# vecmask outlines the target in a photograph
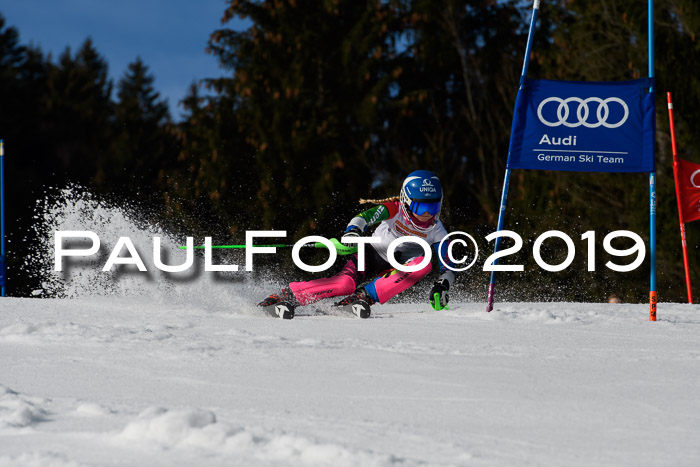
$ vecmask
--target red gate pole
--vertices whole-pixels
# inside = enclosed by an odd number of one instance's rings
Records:
[[[692,294],[691,283],[688,260],[685,226],[683,218],[679,183],[678,176],[679,169],[678,162],[673,113],[673,106],[671,92],[667,92],[668,110],[669,116],[671,140],[672,144],[673,166],[674,177],[678,207],[682,245],[686,282],[688,298],[688,303],[693,303],[692,298]]]

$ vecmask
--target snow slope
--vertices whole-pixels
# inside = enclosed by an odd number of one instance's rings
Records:
[[[293,321],[265,317],[252,305],[280,284],[263,280],[201,273],[168,278],[153,272],[151,236],[162,235],[164,248],[176,264],[179,240],[83,193],[67,190],[57,201],[45,201],[37,217],[43,238],[26,267],[43,278],[37,298],[0,298],[0,466],[271,466],[302,465],[319,466],[699,466],[700,458],[700,307],[660,303],[658,322],[649,322],[647,304],[500,303],[490,315],[483,304],[466,302],[457,293],[451,311],[434,312],[424,303],[375,305],[372,319],[363,320],[334,315],[327,303],[301,308]],[[57,230],[92,230],[109,250],[120,236],[129,236],[143,255],[150,273],[100,272],[103,262],[74,262],[64,275],[53,271],[53,232]]]
[[[92,465],[332,465],[475,465],[482,466],[543,465],[589,466],[700,465],[700,338],[700,315],[696,306],[662,304],[658,323],[647,322],[644,305],[514,303],[500,306],[491,314],[484,313],[484,303],[458,304],[449,312],[435,312],[422,305],[384,305],[369,321],[315,313],[324,307],[312,308],[290,322],[258,315],[249,305],[206,307],[151,302],[143,298],[5,299],[0,314],[0,465],[57,466]]]

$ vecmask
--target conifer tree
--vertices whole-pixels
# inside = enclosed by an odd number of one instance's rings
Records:
[[[486,222],[494,224],[498,214],[498,198],[507,152],[508,139],[524,41],[521,15],[513,2],[474,2],[463,0],[415,0],[410,3],[410,10],[404,25],[405,49],[401,56],[404,71],[396,81],[397,95],[391,100],[396,112],[389,120],[391,157],[387,165],[400,167],[404,173],[417,166],[432,168],[443,177],[447,200],[452,210],[464,213],[469,218],[462,220],[464,227]]]
[[[128,65],[127,71],[117,84],[117,101],[115,106],[114,125],[115,134],[111,148],[111,156],[100,169],[110,187],[110,191],[128,189],[151,189],[158,184],[159,173],[161,179],[168,164],[176,160],[175,137],[169,132],[170,118],[167,102],[161,99],[154,87],[154,77],[149,73],[146,65],[139,58]]]
[[[396,33],[399,23],[397,2],[338,0],[321,2],[299,0],[254,2],[234,0],[229,3],[224,20],[239,16],[252,22],[251,27],[241,32],[225,29],[214,32],[209,47],[223,65],[235,71],[233,78],[214,83],[233,104],[238,122],[236,130],[246,142],[245,154],[254,157],[258,177],[245,181],[254,196],[260,218],[258,225],[267,227],[288,225],[301,222],[301,230],[340,228],[337,213],[356,208],[355,199],[368,193],[377,170],[372,162],[384,148],[380,135],[383,130],[382,111],[393,77],[401,72],[393,63],[396,53]]]
[[[107,164],[109,153],[109,142],[113,136],[111,124],[113,113],[113,104],[111,100],[112,83],[108,76],[108,67],[106,61],[98,53],[91,40],[87,39],[73,57],[68,47],[59,57],[58,64],[50,67],[47,82],[47,93],[45,105],[47,131],[51,136],[53,143],[53,158],[47,161],[57,172],[67,174],[71,180],[82,183],[90,183],[99,188],[104,182],[104,173],[98,170]]]

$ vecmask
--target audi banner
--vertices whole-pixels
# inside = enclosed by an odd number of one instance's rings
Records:
[[[655,170],[655,95],[648,91],[653,82],[648,78],[631,81],[613,82],[576,82],[527,79],[517,96],[514,113],[507,167],[511,169],[525,169],[592,172],[651,172]]]

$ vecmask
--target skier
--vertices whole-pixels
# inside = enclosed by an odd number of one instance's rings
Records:
[[[276,294],[271,295],[257,305],[284,319],[293,319],[295,307],[310,304],[324,298],[348,295],[334,305],[348,308],[362,319],[370,316],[370,306],[378,302],[382,304],[420,281],[433,269],[431,263],[414,272],[403,272],[393,268],[388,261],[388,246],[396,239],[403,236],[413,236],[420,237],[432,246],[440,260],[440,275],[430,291],[430,304],[437,310],[443,309],[448,303],[448,291],[455,278],[454,272],[445,265],[452,266],[447,254],[449,242],[440,243],[448,234],[439,218],[443,197],[441,184],[437,176],[426,170],[413,171],[405,180],[399,196],[380,200],[363,200],[377,205],[353,218],[348,224],[341,241],[366,234],[369,228],[380,224],[371,236],[381,238],[380,243],[365,245],[365,271],[358,270],[358,257],[355,253],[339,273],[331,277],[302,282],[293,282]],[[412,266],[421,263],[425,254],[423,248],[415,242],[404,242],[395,249],[394,257],[400,265]],[[368,283],[357,288],[369,279]]]

